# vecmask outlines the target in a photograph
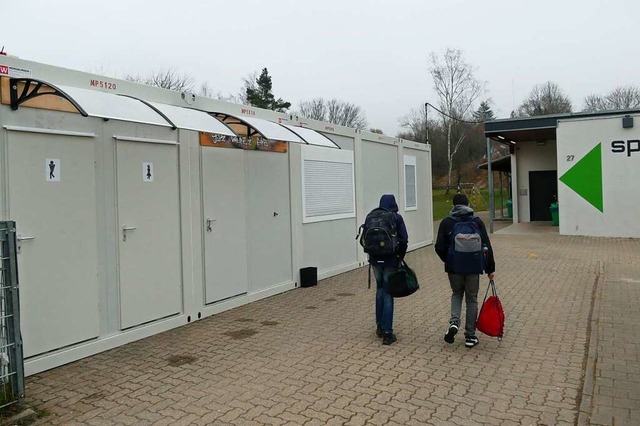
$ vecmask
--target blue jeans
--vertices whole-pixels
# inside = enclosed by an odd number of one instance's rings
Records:
[[[450,285],[452,290],[451,303],[451,314],[450,323],[460,324],[461,311],[463,299],[464,298],[466,302],[465,329],[465,337],[475,336],[476,330],[476,324],[478,309],[477,297],[479,289],[479,274],[460,274],[448,273]]]
[[[376,299],[376,324],[381,330],[383,334],[391,334],[393,331],[392,325],[393,321],[394,303],[393,297],[387,292],[389,278],[391,274],[397,270],[397,267],[389,267],[381,265],[372,265],[373,270],[377,284]]]

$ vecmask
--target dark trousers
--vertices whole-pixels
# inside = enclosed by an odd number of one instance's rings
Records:
[[[377,284],[376,297],[376,324],[384,334],[389,334],[393,332],[392,323],[393,323],[394,305],[393,297],[388,292],[388,284],[390,275],[397,270],[397,267],[391,267],[380,265],[372,265],[373,270]]]

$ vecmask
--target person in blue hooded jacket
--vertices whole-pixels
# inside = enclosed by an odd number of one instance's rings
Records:
[[[380,200],[379,207],[395,213],[397,234],[398,234],[398,248],[397,252],[391,255],[369,255],[369,262],[373,269],[377,284],[376,297],[376,322],[377,328],[376,332],[377,336],[383,339],[383,345],[389,345],[395,342],[397,338],[393,331],[392,325],[393,321],[394,305],[393,297],[388,292],[388,284],[390,275],[396,271],[400,263],[404,258],[408,245],[408,234],[403,217],[398,213],[398,207],[394,195],[388,194],[384,194]]]
[[[445,271],[448,275],[452,292],[451,301],[451,314],[447,331],[444,337],[445,342],[452,344],[460,326],[460,321],[463,298],[466,304],[465,332],[465,344],[466,348],[472,348],[480,342],[476,334],[476,323],[478,312],[477,298],[479,289],[479,273],[461,273],[455,270],[448,257],[449,247],[453,244],[451,240],[453,228],[457,220],[474,220],[478,226],[482,244],[485,249],[484,255],[485,259],[484,271],[491,281],[494,277],[496,268],[492,246],[485,225],[480,218],[476,217],[473,210],[469,205],[468,197],[463,194],[455,194],[452,200],[453,207],[449,216],[443,219],[439,226],[435,247],[435,251],[443,262]]]

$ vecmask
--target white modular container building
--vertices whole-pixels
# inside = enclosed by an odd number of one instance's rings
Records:
[[[493,141],[509,145],[511,149],[511,167],[514,222],[551,221],[550,205],[557,202],[559,218],[559,234],[564,235],[573,235],[640,238],[640,226],[635,219],[634,210],[640,203],[640,197],[633,188],[640,165],[640,110],[623,110],[588,113],[566,114],[492,121],[485,124],[485,135]]]
[[[433,243],[430,146],[266,110],[208,99],[9,57],[0,57],[0,214],[3,220],[15,220],[18,227],[22,332],[27,374],[32,374],[300,286],[300,268],[315,267],[321,279],[365,265],[367,259],[354,238],[361,222],[383,193],[394,193],[408,226],[411,250]]]
[[[640,203],[640,193],[635,186],[640,180],[640,112],[614,116],[596,117],[568,120],[558,120],[557,134],[558,140],[558,197],[560,201],[559,218],[560,235],[578,235],[640,238],[640,224],[635,213]]]

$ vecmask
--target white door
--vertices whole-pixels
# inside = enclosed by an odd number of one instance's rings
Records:
[[[202,147],[202,172],[204,249],[205,265],[205,302],[212,303],[246,293],[248,288],[245,183],[245,152],[233,149]]]
[[[117,174],[118,231],[119,251],[119,281],[121,308],[121,325],[123,329],[176,314],[182,311],[181,250],[179,196],[178,148],[175,144],[146,143],[116,140]]]
[[[16,221],[20,248],[18,259],[20,290],[21,324],[25,358],[97,337],[99,333],[97,262],[96,190],[94,158],[94,139],[85,137],[8,132],[8,193],[9,219]]]
[[[248,241],[249,271],[249,279],[252,291],[269,288],[279,284],[292,281],[292,248],[290,202],[289,166],[287,154],[268,152],[257,152],[250,152],[247,159],[249,196],[247,214],[247,226],[250,237]]]

